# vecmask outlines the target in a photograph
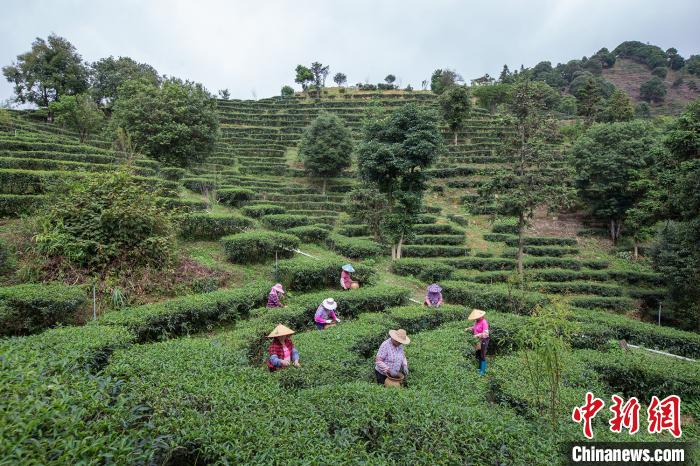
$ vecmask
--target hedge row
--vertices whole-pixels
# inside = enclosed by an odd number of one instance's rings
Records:
[[[155,304],[149,304],[108,313],[97,320],[96,325],[113,325],[127,327],[140,342],[160,340],[197,331],[217,323],[234,321],[247,315],[250,310],[266,303],[271,284],[263,282],[248,283],[244,288],[229,290],[220,290],[209,293],[187,296]]]
[[[215,240],[227,235],[234,234],[253,227],[254,223],[251,219],[237,214],[192,213],[180,217],[180,236],[187,240]]]
[[[497,233],[518,234],[518,228],[517,223],[515,219],[505,219],[503,220],[495,221],[492,226],[492,232]]]
[[[636,309],[636,304],[634,299],[626,297],[587,296],[583,297],[576,297],[570,301],[571,306],[587,309],[601,309],[619,312],[627,312]]]
[[[212,179],[203,177],[185,177],[180,180],[183,185],[187,188],[193,191],[200,192],[206,190],[213,190],[218,188],[220,184]]]
[[[526,292],[497,285],[484,285],[451,281],[445,281],[441,283],[445,301],[470,307],[491,311],[500,311],[518,314],[531,314],[537,306],[546,304],[550,301],[545,295],[534,292]]]
[[[240,203],[253,199],[255,195],[255,192],[249,189],[243,188],[222,188],[216,191],[218,201],[226,205],[236,207],[242,205]]]
[[[524,262],[525,268],[534,269],[555,268],[578,270],[585,268],[602,269],[609,266],[609,262],[602,260],[582,260],[569,258],[547,257],[525,257]],[[517,262],[513,259],[497,257],[467,257],[459,259],[448,259],[446,262],[458,269],[466,269],[486,271],[501,270],[510,270],[514,269]],[[538,280],[549,281],[539,277]]]
[[[286,212],[285,208],[281,206],[272,204],[259,204],[253,205],[246,206],[242,208],[242,212],[246,215],[251,217],[258,218],[269,215],[282,214]]]
[[[285,258],[293,256],[294,250],[298,249],[300,242],[296,236],[284,233],[264,231],[251,231],[222,237],[220,241],[223,247],[228,260],[235,263],[255,263],[262,262],[268,259],[276,258]]]
[[[624,293],[624,289],[618,285],[581,281],[575,281],[571,282],[556,282],[552,283],[544,282],[537,282],[529,283],[527,287],[539,292],[551,294],[586,294],[607,297],[622,296]]]
[[[291,228],[302,226],[306,226],[312,223],[312,219],[306,216],[287,214],[269,214],[271,215],[266,215],[261,218],[262,223],[267,227],[276,230],[285,230]]]
[[[182,212],[187,212],[202,211],[207,209],[208,205],[206,202],[202,201],[180,198],[160,197],[157,200],[158,205],[163,206],[169,209],[178,210]]]
[[[415,224],[413,227],[414,232],[419,235],[464,235],[464,231],[461,230],[451,225],[447,224]]]
[[[402,256],[409,257],[419,257],[423,258],[428,257],[453,257],[466,256],[469,252],[468,248],[461,246],[426,245],[409,245],[411,244],[402,246]]]
[[[574,238],[556,237],[524,237],[524,244],[527,246],[576,246],[578,241]],[[516,236],[515,238],[507,238],[505,241],[506,245],[513,247],[518,245],[518,240]]]
[[[16,217],[32,213],[35,209],[41,205],[45,199],[45,196],[41,195],[26,195],[0,194],[0,217]]]
[[[333,251],[346,257],[356,259],[379,256],[385,252],[385,248],[381,245],[369,240],[354,238],[350,238],[339,234],[331,233],[326,240],[327,247]]]
[[[326,259],[320,260],[303,257],[298,257],[288,260],[279,261],[276,267],[279,281],[287,288],[294,291],[307,291],[322,288],[340,288],[340,281],[341,267],[347,262],[339,259]],[[376,273],[371,267],[361,264],[353,264],[356,271],[352,275],[353,280],[358,281],[362,286],[373,285],[376,281]]]
[[[312,225],[300,226],[287,229],[285,233],[291,234],[298,237],[302,243],[313,243],[324,244],[330,233],[327,226],[323,224],[316,224]]]
[[[465,239],[464,235],[417,235],[411,239],[407,244],[418,245],[459,245],[464,243]]]
[[[604,281],[615,281],[633,284],[659,285],[663,283],[663,275],[654,273],[647,272],[616,270],[574,270],[559,268],[543,269],[529,272],[530,279],[537,281],[557,282],[579,280]]]
[[[160,175],[167,180],[174,181],[179,181],[186,176],[187,172],[185,169],[178,167],[163,167],[159,169]]]
[[[66,153],[62,152],[28,151],[18,151],[0,150],[0,157],[9,157],[58,160],[89,163],[100,164],[113,164],[118,162],[119,160],[115,157],[107,155],[97,154]]]
[[[413,258],[402,258],[402,259],[391,262],[390,267],[391,272],[403,276],[413,276],[425,282],[434,282],[449,279],[455,270],[453,266],[441,261]]]
[[[580,251],[577,248],[553,246],[524,246],[523,250],[525,254],[535,256],[556,257],[560,257],[566,255],[571,255],[576,254]],[[503,257],[515,257],[517,253],[517,249],[508,249],[502,253]]]
[[[349,237],[370,236],[369,226],[362,224],[347,224],[342,226],[338,228],[338,233]]]
[[[69,324],[76,321],[76,315],[86,302],[85,291],[79,287],[60,284],[24,284],[14,286],[0,287],[0,335],[24,335],[36,332],[58,324]]]

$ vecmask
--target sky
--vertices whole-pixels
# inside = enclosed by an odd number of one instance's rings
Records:
[[[25,0],[0,3],[0,66],[10,65],[19,54],[29,50],[33,39],[55,33],[68,39],[88,63],[109,56],[126,56],[152,65],[162,74],[202,82],[212,93],[227,87],[233,98],[250,99],[277,95],[284,84],[294,85],[295,65],[319,61],[330,66],[330,76],[343,71],[348,77],[348,83],[381,82],[388,73],[394,74],[402,88],[409,84],[416,88],[437,68],[455,68],[467,81],[487,73],[497,77],[504,63],[512,69],[548,60],[553,64],[591,55],[604,46],[611,50],[624,40],[638,40],[666,48],[675,47],[683,57],[700,53],[699,0],[490,0],[474,1],[442,0],[404,1],[266,0],[151,0]],[[12,86],[2,77],[0,84],[0,102],[12,97]]]

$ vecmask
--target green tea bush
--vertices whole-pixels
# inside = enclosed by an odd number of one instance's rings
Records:
[[[321,224],[322,225],[312,225],[300,226],[287,229],[286,233],[296,236],[304,243],[313,243],[324,244],[330,232],[326,226]]]
[[[242,288],[230,290],[220,290],[209,293],[187,296],[159,303],[134,307],[119,311],[113,311],[106,314],[96,321],[98,325],[114,325],[128,328],[140,342],[164,339],[201,330],[215,324],[234,321],[246,316],[251,309],[259,307],[267,302],[267,297],[271,285],[264,282],[253,282]]]
[[[28,195],[0,194],[0,217],[16,217],[33,213],[38,208],[42,205],[46,198],[42,195]]]
[[[15,257],[15,253],[14,248],[9,241],[2,237],[0,237],[0,276],[9,272],[14,268],[16,262]]]
[[[416,245],[459,245],[464,243],[465,239],[464,235],[415,235],[407,244]]]
[[[327,237],[326,244],[328,248],[337,253],[349,258],[356,259],[374,257],[385,253],[385,248],[381,245],[369,240],[354,238],[349,238],[342,235],[332,233]]]
[[[177,167],[163,167],[159,169],[161,176],[167,180],[174,181],[179,181],[185,177],[187,173],[185,169]]]
[[[251,219],[237,214],[193,213],[180,217],[180,236],[187,240],[215,240],[227,235],[240,232],[253,227],[254,223]]]
[[[556,237],[524,237],[524,244],[527,246],[576,246],[578,241],[574,238]],[[516,247],[518,243],[518,238],[509,238],[505,240],[507,246]]]
[[[528,284],[528,288],[539,292],[551,294],[587,294],[601,296],[605,297],[620,296],[624,294],[623,288],[617,285],[601,283],[580,281],[572,282],[556,282],[552,283],[544,282],[533,282]]]
[[[343,260],[329,259],[319,260],[302,257],[297,257],[292,259],[279,261],[277,265],[277,271],[279,275],[279,279],[289,290],[298,291],[307,291],[320,288],[339,288],[341,267],[347,262]],[[353,264],[356,272],[351,275],[354,280],[365,286],[374,284],[377,278],[376,273],[372,268],[362,264]]]
[[[192,191],[201,192],[207,190],[213,190],[219,188],[219,183],[214,180],[210,178],[200,177],[185,177],[180,180],[183,185]]]
[[[465,256],[469,253],[468,248],[461,246],[425,245],[404,245],[402,248],[402,255],[406,257],[452,257]]]
[[[158,205],[169,210],[176,210],[180,212],[187,212],[202,211],[207,209],[208,205],[206,202],[202,201],[179,198],[159,197],[157,200]]]
[[[220,188],[216,193],[219,202],[226,205],[236,207],[240,206],[243,202],[251,200],[255,197],[255,192],[252,190],[244,188]]]
[[[517,314],[531,314],[537,306],[545,305],[550,301],[545,295],[534,292],[527,292],[496,285],[485,285],[452,281],[445,281],[441,283],[443,290],[443,295],[446,302],[464,305],[468,307],[482,309],[488,311],[496,311],[509,312]]]
[[[571,300],[570,303],[572,306],[579,307],[586,309],[603,309],[618,312],[625,312],[633,310],[636,308],[636,304],[633,299],[626,297],[586,296],[584,297],[578,297]]]
[[[79,287],[60,284],[26,284],[4,287],[0,287],[0,335],[23,335],[36,332],[58,324],[68,324],[76,321],[76,315],[86,303],[86,295],[84,290]]]
[[[79,179],[85,176],[84,174],[61,171],[51,171],[47,172],[43,171],[11,169],[0,169],[0,191],[4,194],[13,194],[17,195],[26,194],[44,194],[53,186],[60,186],[69,181]]]
[[[369,226],[362,224],[347,224],[342,226],[338,229],[338,233],[345,236],[349,237],[368,236],[370,235]]]
[[[101,271],[112,266],[125,269],[140,266],[165,267],[173,260],[175,230],[169,212],[159,204],[157,196],[142,189],[138,181],[124,173],[115,173],[104,177],[94,177],[73,185],[67,192],[53,197],[52,201],[40,215],[40,230],[35,237],[38,250],[50,258],[58,258],[71,264],[97,271]]]
[[[220,240],[229,261],[236,263],[256,263],[277,257],[280,258],[285,258],[293,256],[295,249],[298,249],[300,243],[298,238],[293,235],[283,233],[263,231],[253,231],[249,232],[236,234],[224,237]]]
[[[401,258],[403,259],[391,262],[390,267],[391,272],[403,276],[413,276],[425,282],[434,282],[450,278],[455,270],[455,268],[447,263],[435,260],[411,258]]]
[[[481,272],[477,274],[461,270],[456,272],[452,276],[452,280],[466,281],[476,283],[504,283],[516,273],[515,271],[491,271]]]
[[[272,214],[270,215],[266,215],[261,218],[262,223],[269,228],[276,230],[284,230],[295,227],[302,226],[306,226],[312,223],[312,221],[309,217],[301,215],[281,214]]]
[[[447,224],[415,224],[413,228],[415,233],[419,235],[464,235],[464,231],[461,230],[451,225]]]
[[[524,253],[533,256],[559,257],[566,255],[576,254],[580,251],[577,248],[552,246],[524,246]],[[502,253],[502,257],[515,257],[517,252],[515,249],[509,249]]]
[[[251,217],[258,218],[268,215],[283,214],[286,210],[285,208],[277,205],[269,204],[257,204],[243,207],[242,210],[244,214]]]
[[[514,238],[514,235],[506,233],[488,233],[483,235],[484,240],[492,242],[504,242],[510,239]],[[516,241],[518,237],[515,237]]]
[[[495,233],[503,233],[508,234],[517,235],[518,231],[517,220],[515,219],[503,219],[505,220],[500,220],[493,223],[492,230]]]

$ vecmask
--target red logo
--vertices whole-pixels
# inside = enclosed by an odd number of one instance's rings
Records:
[[[671,395],[660,401],[657,396],[653,396],[647,411],[648,417],[648,433],[660,433],[664,430],[668,430],[676,439],[682,435],[680,413],[680,398],[676,395]]]
[[[574,422],[581,423],[583,420],[583,431],[585,436],[589,439],[593,439],[592,424],[591,426],[592,420],[604,406],[603,400],[595,397],[592,392],[586,392],[586,403],[580,407],[575,407],[572,413],[572,418]]]
[[[624,427],[629,430],[629,434],[632,435],[639,431],[639,418],[640,404],[637,398],[633,397],[623,404],[623,399],[616,395],[612,395],[613,404],[610,408],[614,415],[612,419],[609,422],[611,431],[613,432],[620,433]]]

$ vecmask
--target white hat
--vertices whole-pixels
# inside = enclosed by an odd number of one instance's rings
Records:
[[[322,304],[325,309],[332,311],[336,309],[337,308],[337,304],[334,300],[333,298],[328,298],[324,300]]]

